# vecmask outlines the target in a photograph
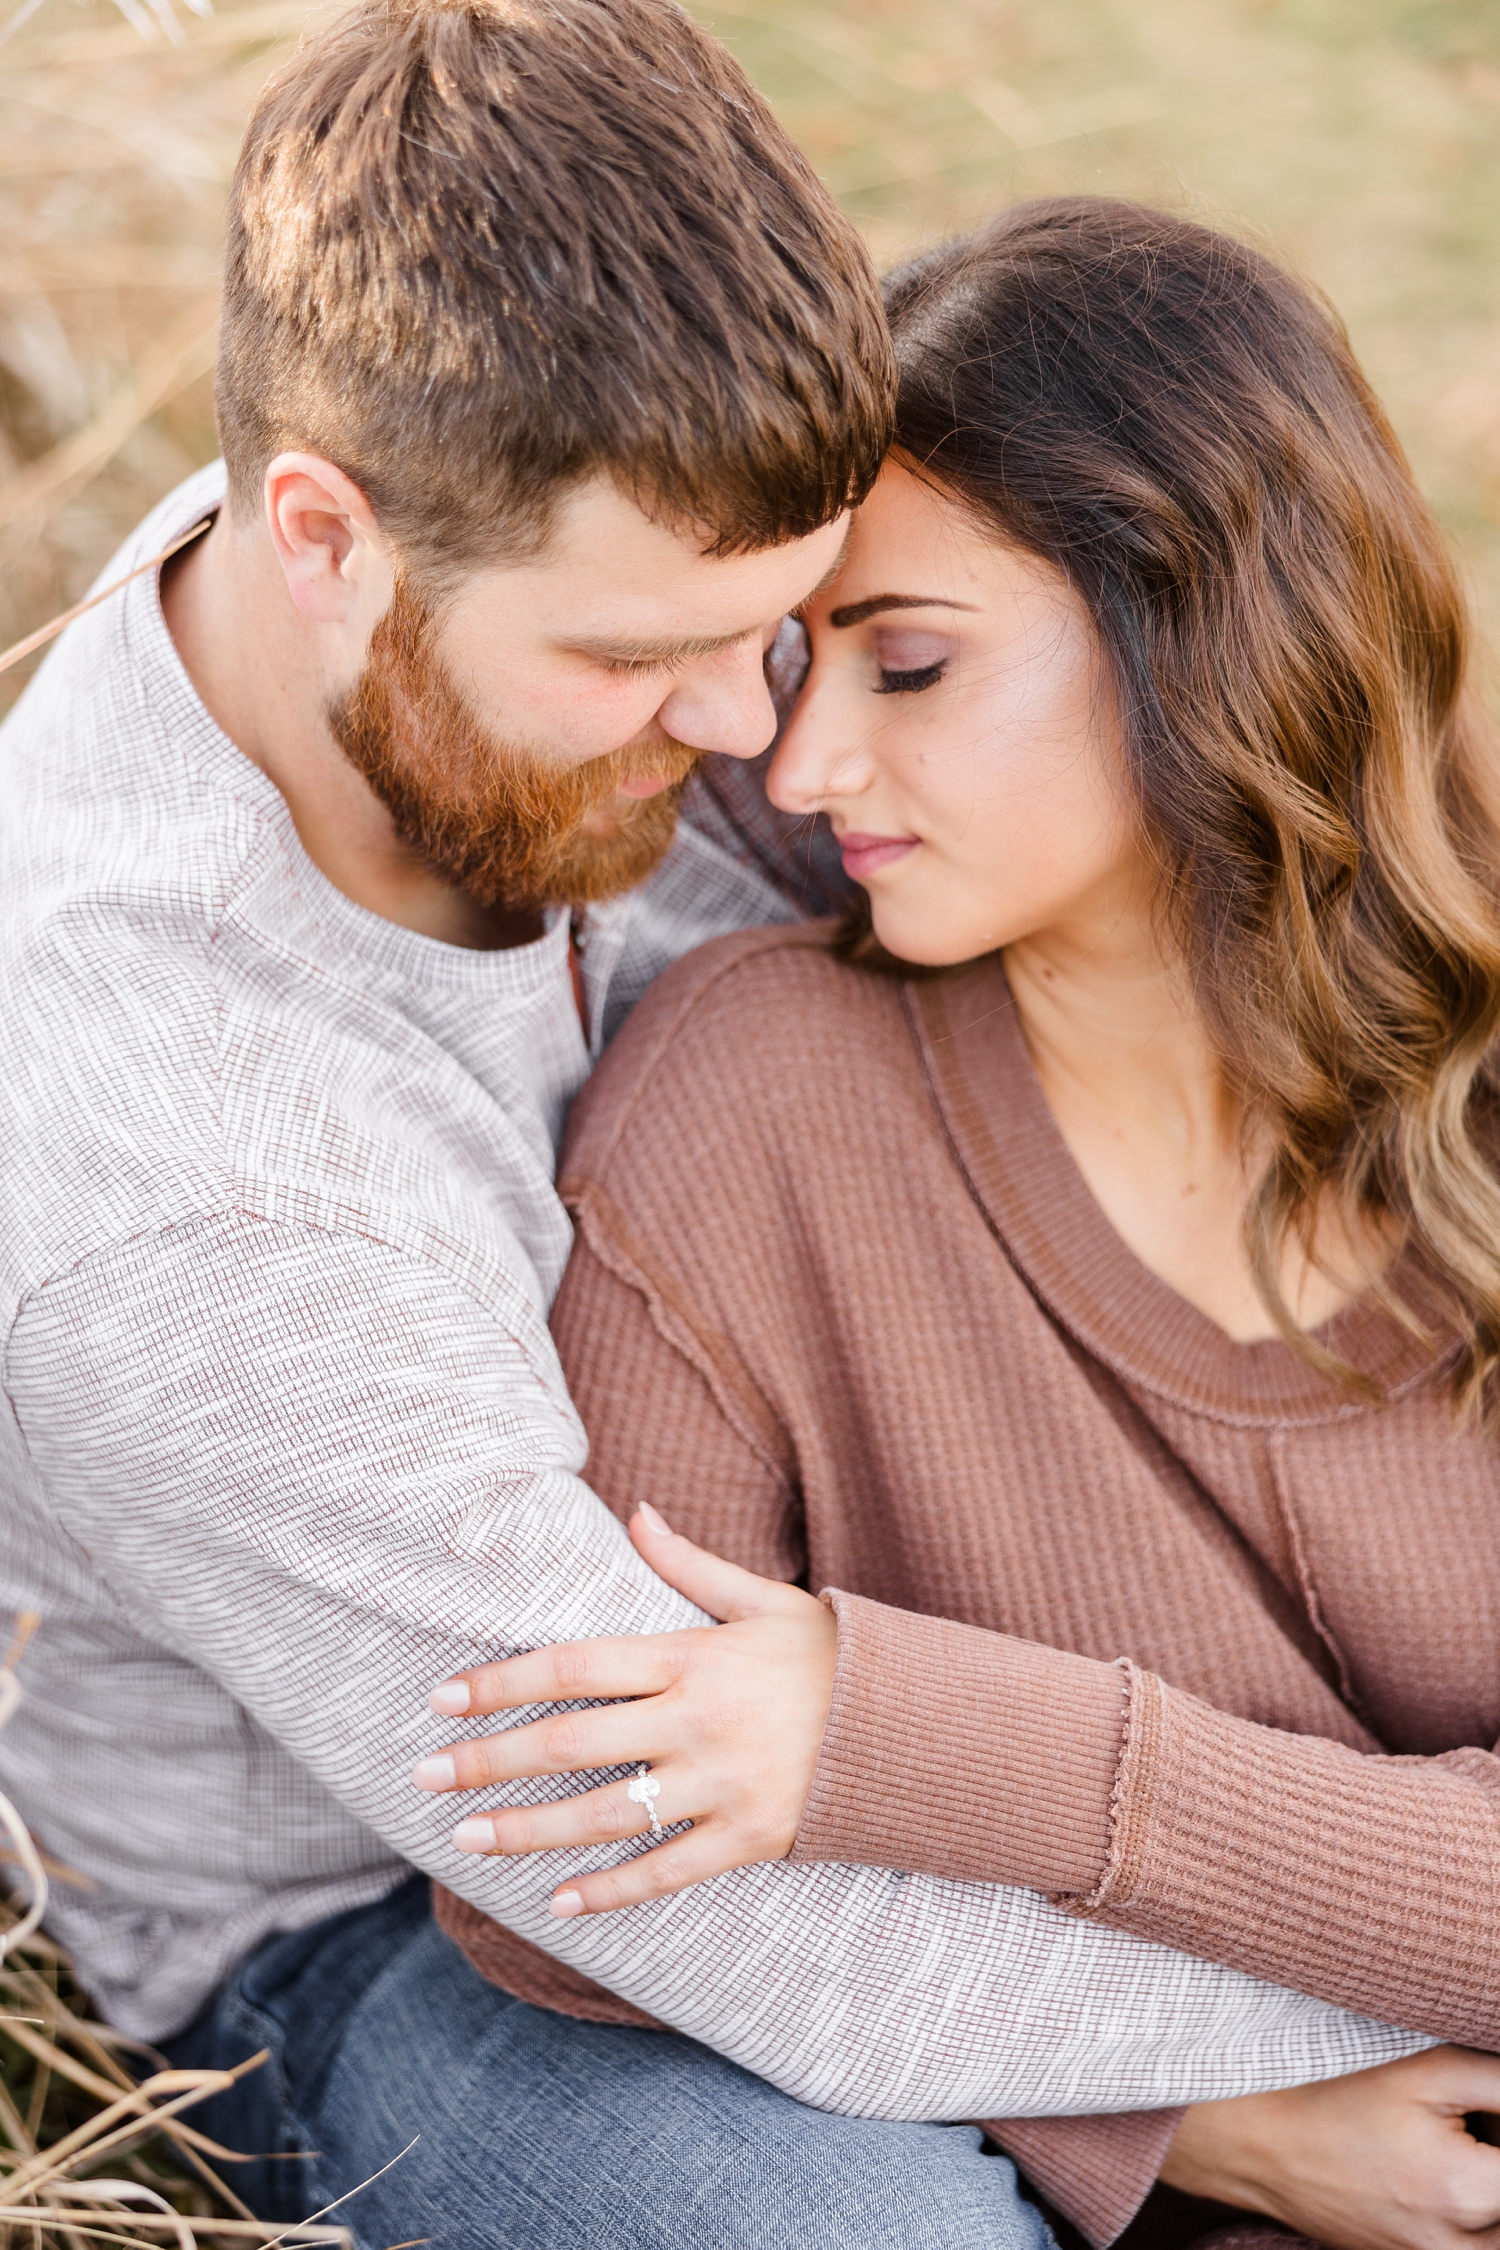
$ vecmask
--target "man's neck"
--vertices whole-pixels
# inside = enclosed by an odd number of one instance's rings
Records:
[[[326,680],[315,627],[295,608],[268,542],[256,532],[239,532],[222,509],[212,531],[163,568],[161,594],[166,623],[189,678],[212,719],[235,746],[271,780],[286,802],[303,848],[325,877],[350,900],[382,918],[424,936],[468,950],[499,950],[534,941],[542,928],[535,914],[485,908],[435,874],[397,838],[389,812],[332,739],[324,714],[334,692],[351,683]]]

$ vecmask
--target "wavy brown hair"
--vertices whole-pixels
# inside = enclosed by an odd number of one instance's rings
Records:
[[[1362,1380],[1298,1329],[1277,1280],[1289,1232],[1311,1248],[1316,1218],[1331,1206],[1356,1231],[1375,1219],[1408,1247],[1380,1286],[1387,1307],[1414,1327],[1434,1281],[1461,1337],[1452,1382],[1459,1407],[1493,1409],[1500,1394],[1500,1172],[1496,1159],[1496,1036],[1500,1021],[1500,842],[1492,780],[1494,744],[1470,689],[1466,609],[1444,544],[1336,316],[1322,300],[1252,248],[1169,214],[1101,198],[1027,204],[896,272],[886,294],[899,362],[898,444],[903,456],[992,530],[1057,566],[1087,604],[1118,687],[1130,786],[1163,871],[1163,907],[1230,1087],[1247,1117],[1270,1128],[1274,1152],[1247,1210],[1247,1238],[1259,1294],[1289,1345],[1345,1382]]]

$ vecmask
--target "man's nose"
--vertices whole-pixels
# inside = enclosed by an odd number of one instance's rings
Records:
[[[695,749],[749,759],[759,756],[774,739],[777,721],[766,679],[761,641],[758,636],[690,663],[678,676],[657,714],[658,725],[673,739]]]

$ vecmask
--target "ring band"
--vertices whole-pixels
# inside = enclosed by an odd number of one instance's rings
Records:
[[[627,1796],[631,1801],[644,1806],[649,1816],[652,1840],[659,1843],[663,1838],[664,1830],[657,1812],[655,1801],[660,1792],[660,1783],[643,1764],[628,1785]]]

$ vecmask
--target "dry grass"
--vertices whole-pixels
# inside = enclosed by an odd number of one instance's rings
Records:
[[[1015,195],[1078,187],[1154,197],[1251,231],[1326,286],[1338,303],[1468,567],[1488,626],[1500,616],[1500,0],[723,0],[699,0],[699,13],[730,40],[886,259]],[[0,648],[77,598],[127,528],[171,483],[214,451],[208,382],[221,202],[243,118],[264,73],[307,18],[306,0],[222,0],[200,19],[177,0],[32,0],[0,47]],[[27,677],[25,666],[0,682],[6,700]]]
[[[0,2240],[5,2250],[74,2250],[110,2243],[122,2250],[221,2250],[236,2244],[282,2242],[287,2250],[318,2244],[354,2250],[349,2231],[331,2223],[281,2230],[255,2220],[219,2174],[229,2154],[194,2132],[181,2113],[224,2084],[217,2073],[159,2071],[137,2080],[121,2056],[148,2072],[150,2058],[91,2019],[59,1949],[35,1934],[7,1955],[0,1971],[0,2136]],[[11,1912],[0,1906],[0,1938]]]
[[[886,258],[1010,195],[1077,186],[1157,196],[1251,228],[1325,284],[1340,304],[1494,617],[1500,589],[1500,7],[1490,0],[1036,0],[1011,8],[991,0],[744,0],[735,5],[700,10],[741,53]],[[241,120],[265,69],[306,15],[296,0],[248,0],[204,20],[172,13],[172,0],[118,0],[154,38],[146,41],[104,1],[44,0],[0,51],[0,644],[75,596],[142,508],[213,447],[207,389],[219,207]]]

